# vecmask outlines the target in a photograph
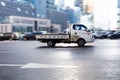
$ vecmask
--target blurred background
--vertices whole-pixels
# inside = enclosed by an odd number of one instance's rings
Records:
[[[59,33],[63,31],[67,28],[72,24],[74,23],[78,23],[83,24],[87,26],[89,30],[91,30],[97,33],[97,34],[103,32],[115,31],[119,31],[120,27],[120,0],[0,0],[0,33],[6,33],[10,32],[11,33],[15,32],[24,33],[36,32],[55,33]]]

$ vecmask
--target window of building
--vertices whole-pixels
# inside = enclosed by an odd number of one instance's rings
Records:
[[[12,32],[33,32],[33,27],[31,26],[13,26],[12,28]]]
[[[35,9],[35,6],[34,5],[30,3],[32,9]]]
[[[42,18],[45,18],[45,15],[42,15]]]
[[[12,22],[16,23],[20,23],[20,20],[18,19],[14,19],[14,21]]]
[[[40,17],[40,14],[37,14],[37,17]]]
[[[7,25],[5,25],[5,32],[7,32]]]
[[[50,28],[48,27],[39,27],[39,31],[45,31],[50,32]]]
[[[21,12],[21,8],[17,7],[17,11],[20,12]]]
[[[5,2],[2,1],[1,4],[2,6],[6,6]]]
[[[39,4],[43,3],[41,2],[43,1],[39,1]]]
[[[32,32],[33,30],[33,28],[29,26],[28,28],[27,26],[27,32]]]
[[[33,12],[32,15],[35,15]]]
[[[28,14],[29,13],[26,9],[25,13]]]
[[[3,25],[1,25],[1,32],[3,32]]]

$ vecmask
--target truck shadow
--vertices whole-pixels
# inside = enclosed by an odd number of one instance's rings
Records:
[[[43,49],[41,48],[48,49],[53,48],[51,49],[56,48],[93,48],[95,46],[89,45],[83,47],[73,46],[57,46],[53,47],[43,46],[36,47],[39,49]]]

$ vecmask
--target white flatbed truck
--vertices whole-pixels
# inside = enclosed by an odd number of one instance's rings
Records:
[[[81,24],[73,24],[70,26],[71,27],[67,29],[63,32],[65,33],[51,34],[44,34],[36,35],[36,40],[37,40],[43,43],[48,43],[46,44],[50,47],[54,47],[56,43],[77,43],[78,45],[78,46],[82,47],[87,43],[95,42],[94,41],[95,39],[93,34],[87,30],[87,27]]]

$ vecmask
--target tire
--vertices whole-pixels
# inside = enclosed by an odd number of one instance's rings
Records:
[[[28,38],[23,38],[24,41],[28,40],[26,39]]]
[[[52,41],[51,40],[47,41],[48,48],[49,47],[54,47],[55,45],[56,44]]]
[[[12,41],[14,39],[11,38],[8,40]]]
[[[79,39],[77,42],[77,43],[79,47],[84,47],[85,44],[85,40],[83,39]]]
[[[116,39],[118,38],[112,37],[109,39]]]

